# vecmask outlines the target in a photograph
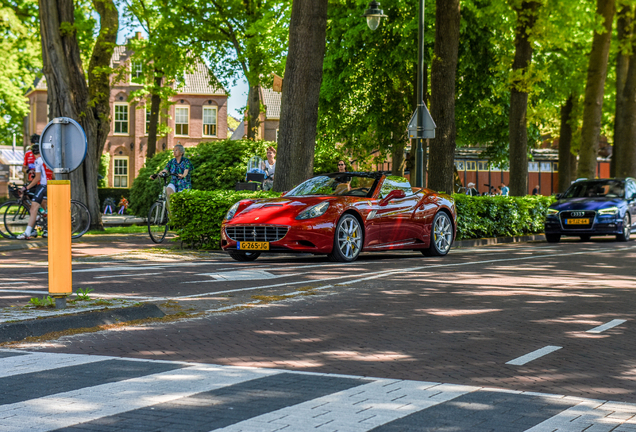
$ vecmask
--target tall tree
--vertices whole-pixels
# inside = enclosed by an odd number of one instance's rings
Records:
[[[510,181],[510,194],[514,196],[525,196],[528,192],[527,178],[528,174],[528,139],[527,130],[528,80],[531,73],[530,68],[533,51],[531,36],[538,17],[538,11],[541,5],[537,0],[522,0],[515,3],[514,7],[517,14],[517,24],[515,36],[515,55],[512,67],[509,125]]]
[[[455,88],[460,28],[460,7],[459,0],[442,0],[437,2],[436,7],[435,41],[434,54],[431,69],[431,115],[436,123],[436,138],[431,141],[429,153],[429,168],[428,188],[449,193],[454,192],[454,156],[456,144],[455,113]]]
[[[602,27],[594,29],[594,36],[587,71],[580,153],[577,174],[578,178],[594,178],[596,174],[597,157],[600,135],[604,89],[606,78],[613,19],[615,12],[615,0],[597,0],[596,14],[602,18]]]
[[[621,118],[621,127],[620,136],[616,139],[621,141],[618,151],[615,155],[616,159],[616,170],[615,175],[618,177],[636,177],[636,38],[632,38],[632,53],[629,58],[628,72],[625,78],[625,83],[623,91],[624,104],[622,112],[617,111],[616,115]]]
[[[630,96],[625,94],[627,78],[630,65],[630,58],[634,57],[632,46],[632,40],[634,37],[634,14],[636,7],[625,2],[620,8],[617,21],[617,32],[618,52],[616,58],[616,83],[615,87],[616,95],[613,152],[610,167],[610,174],[612,177],[616,176],[618,161],[626,157],[624,151],[630,152],[626,146],[630,146],[629,142],[625,140],[626,134],[624,120],[631,115],[625,110],[628,102],[625,98]],[[636,145],[636,142],[630,145]]]
[[[261,110],[261,86],[270,83],[272,71],[283,76],[283,63],[287,47],[289,12],[289,2],[285,0],[191,0],[193,1],[165,3],[161,14],[174,26],[174,37],[206,59],[217,77],[228,87],[239,78],[242,73],[249,85],[247,105],[248,111],[248,123],[247,134],[250,139],[255,139],[259,127]]]
[[[313,171],[313,164],[318,114],[319,96],[322,76],[325,48],[328,0],[293,0],[289,36],[289,52],[285,68],[286,70],[282,94],[277,166],[273,189],[279,191],[288,190],[311,176]]]
[[[91,214],[92,226],[103,229],[97,191],[97,179],[99,164],[105,141],[110,130],[110,61],[115,45],[119,22],[117,10],[112,0],[93,0],[93,5],[100,18],[100,30],[91,54],[88,70],[88,84],[85,77],[75,28],[74,7],[72,0],[40,0],[39,5],[43,68],[47,80],[49,112],[51,117],[65,116],[75,119],[82,125],[87,136],[88,146],[86,158],[82,166],[71,174],[72,194],[74,198],[86,203]]]
[[[565,104],[561,108],[561,125],[559,139],[559,157],[558,180],[558,188],[559,192],[564,192],[570,185],[575,168],[574,163],[577,161],[572,157],[571,148],[573,134],[572,125],[575,98],[574,94],[569,96]]]

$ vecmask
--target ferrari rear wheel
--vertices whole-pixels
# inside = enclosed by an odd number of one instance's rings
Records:
[[[252,261],[256,260],[261,254],[260,252],[247,252],[233,251],[229,251],[229,253],[230,257],[237,261],[245,262]]]
[[[350,214],[345,214],[338,222],[334,237],[334,245],[332,253],[328,255],[330,261],[343,262],[353,262],[359,255],[363,246],[363,233],[362,228],[357,218]]]
[[[451,247],[453,239],[453,226],[448,214],[440,210],[435,216],[433,221],[430,245],[428,249],[422,250],[423,255],[428,256],[445,256],[449,251]]]

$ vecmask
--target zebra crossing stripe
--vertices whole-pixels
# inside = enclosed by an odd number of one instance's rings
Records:
[[[74,366],[96,362],[111,358],[111,357],[47,353],[30,353],[15,351],[15,353],[19,353],[20,355],[8,358],[3,358],[0,362],[0,378],[16,375],[34,373],[57,368],[70,366]],[[3,353],[0,353],[1,358]]]

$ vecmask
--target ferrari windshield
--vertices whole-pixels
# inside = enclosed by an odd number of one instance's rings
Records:
[[[577,198],[590,197],[613,198],[624,197],[624,182],[619,180],[594,180],[592,181],[582,181],[574,183],[564,194],[563,198]]]
[[[308,196],[312,195],[345,196],[352,196],[367,197],[372,193],[376,180],[375,178],[354,175],[349,173],[343,174],[317,176],[302,183],[284,195],[287,196]]]

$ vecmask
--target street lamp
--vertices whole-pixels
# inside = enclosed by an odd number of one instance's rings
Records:
[[[383,14],[383,10],[379,8],[381,4],[374,0],[369,3],[368,8],[362,16],[367,18],[367,23],[368,27],[372,30],[376,30],[380,23],[382,18],[386,18],[387,16]]]
[[[417,109],[408,125],[409,134],[409,138],[416,138],[417,143],[416,162],[416,170],[415,187],[423,187],[424,182],[423,171],[424,154],[422,142],[423,139],[435,137],[435,124],[424,102],[423,86],[424,72],[424,29],[425,7],[425,0],[419,0],[419,32],[418,55],[417,99]],[[367,18],[367,24],[371,30],[375,30],[379,26],[381,18],[386,17],[381,9],[379,9],[380,5],[377,1],[372,0],[369,5],[363,16]]]

